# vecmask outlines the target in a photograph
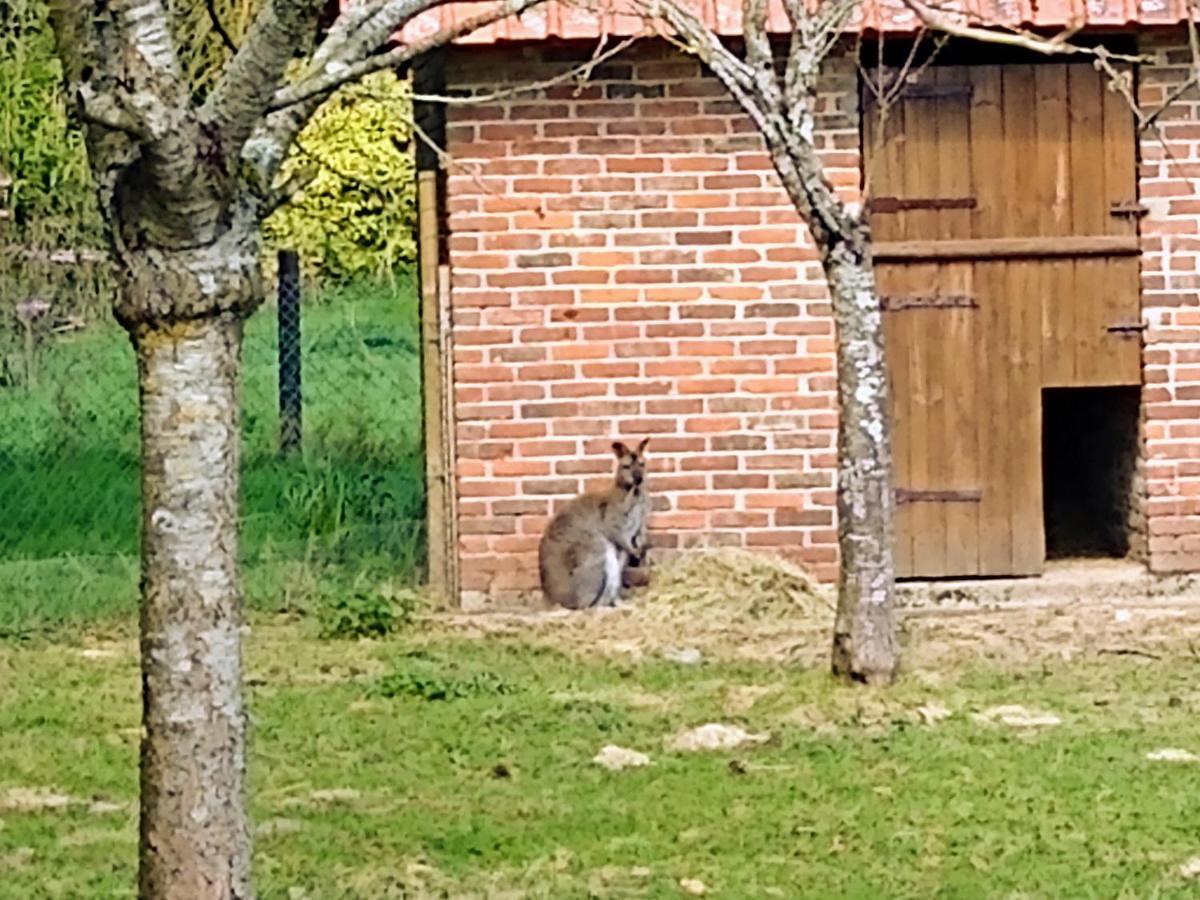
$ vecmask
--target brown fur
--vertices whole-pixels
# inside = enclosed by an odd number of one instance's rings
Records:
[[[614,605],[622,585],[623,575],[630,560],[640,561],[644,555],[649,504],[643,483],[645,471],[644,454],[648,439],[644,439],[635,452],[619,441],[613,444],[617,465],[614,486],[602,492],[583,494],[559,511],[549,523],[539,546],[539,572],[543,594],[549,603],[573,609]]]

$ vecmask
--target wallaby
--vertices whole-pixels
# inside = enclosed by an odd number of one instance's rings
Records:
[[[542,589],[548,602],[573,609],[614,605],[621,589],[626,564],[632,559],[640,561],[645,549],[649,503],[644,487],[646,437],[634,452],[620,441],[612,445],[617,461],[614,486],[602,492],[583,494],[558,512],[549,523],[539,546],[539,571]]]

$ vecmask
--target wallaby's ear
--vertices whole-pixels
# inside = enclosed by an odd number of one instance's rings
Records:
[[[644,454],[650,440],[650,437],[646,437],[638,444],[638,456]]]
[[[616,457],[619,459],[632,455],[630,450],[623,442],[617,441],[612,444],[612,448]]]

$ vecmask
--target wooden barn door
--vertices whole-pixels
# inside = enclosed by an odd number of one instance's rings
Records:
[[[1036,575],[1045,561],[1041,448],[1041,394],[1044,387],[1140,384],[1140,320],[1135,135],[1131,112],[1118,95],[1106,90],[1106,79],[1086,64],[929,67],[881,122],[869,92],[864,96],[864,138],[869,202],[893,396],[897,502],[897,572],[900,577]]]

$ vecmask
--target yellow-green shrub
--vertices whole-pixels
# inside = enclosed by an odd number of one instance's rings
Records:
[[[290,204],[277,211],[266,223],[266,236],[273,246],[297,249],[307,273],[327,279],[346,280],[361,276],[380,276],[415,258],[415,217],[414,163],[409,147],[411,135],[411,86],[388,71],[342,89],[326,102],[306,127],[283,170],[284,179],[306,169],[316,169],[316,177]]]

